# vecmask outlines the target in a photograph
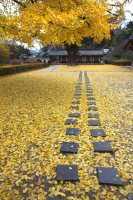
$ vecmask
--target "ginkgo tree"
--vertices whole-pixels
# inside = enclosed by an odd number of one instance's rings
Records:
[[[68,52],[69,58],[69,62],[76,62],[76,55],[78,51],[78,46],[80,46],[83,38],[87,37],[91,37],[96,42],[100,42],[104,39],[110,39],[110,30],[118,26],[124,18],[124,4],[129,0],[112,0],[114,1],[106,0],[0,0],[1,9],[0,20],[0,38],[11,39],[32,45],[35,40],[45,45],[60,45],[65,46]]]

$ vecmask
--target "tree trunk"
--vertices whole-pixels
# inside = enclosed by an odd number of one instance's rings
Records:
[[[79,54],[79,50],[78,52],[79,48],[76,44],[72,44],[70,45],[66,44],[65,46],[68,53],[68,65],[77,65],[77,59]]]

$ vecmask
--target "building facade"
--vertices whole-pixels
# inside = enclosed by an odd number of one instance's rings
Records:
[[[103,50],[89,49],[80,49],[79,51],[79,55],[77,57],[77,63],[102,63],[103,57],[105,54]],[[49,53],[49,57],[50,57],[52,62],[57,63],[67,63],[68,59],[68,54],[66,50],[64,49],[52,49]]]

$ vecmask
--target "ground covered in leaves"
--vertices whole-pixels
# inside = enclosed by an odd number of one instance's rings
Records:
[[[63,65],[57,69],[55,70],[61,71],[63,70],[64,71],[68,70],[73,71],[80,71],[78,70],[85,71],[98,71],[96,72],[101,71],[117,71],[117,72],[121,71],[119,72],[124,71],[131,71],[131,69],[127,67],[123,66],[112,65],[110,64],[106,65],[102,65],[98,64],[100,65],[85,65],[69,66]]]
[[[83,74],[82,96],[79,111],[81,115],[78,121],[79,123],[74,127],[81,128],[81,133],[77,136],[67,136],[65,121],[71,111],[69,107],[71,106],[79,72],[69,72],[67,66],[63,66],[57,70],[50,72],[46,72],[42,70],[24,73],[1,78],[0,83],[0,106],[0,111],[1,115],[0,120],[0,136],[1,148],[0,155],[1,159],[0,178],[0,200],[17,200],[21,199],[32,200],[44,200],[48,197],[62,197],[66,200],[105,200],[126,200],[128,195],[132,192],[132,157],[132,153],[133,109],[132,111],[133,95],[132,91],[133,85],[133,74],[131,70],[127,68],[118,68],[114,65],[111,72],[107,70],[107,66],[100,66],[101,72],[87,72],[90,79],[99,110],[100,118],[102,125],[106,132],[107,138],[93,138],[90,133],[90,128],[87,124],[88,118],[88,114],[87,97],[85,91],[85,80]],[[116,167],[123,182],[123,187],[107,186],[103,186],[99,185],[96,171],[96,167]],[[65,183],[56,181],[56,166],[60,164],[74,164],[78,165],[80,181],[76,183]],[[78,154],[72,155],[62,155],[60,152],[60,147],[63,141],[71,141],[79,143],[79,149]],[[93,141],[110,141],[114,151],[113,155],[108,153],[101,154],[94,152]],[[88,70],[87,66],[78,66],[73,70]],[[95,70],[98,70],[98,66],[95,66]],[[69,67],[70,71],[75,67]],[[64,72],[57,71],[62,69],[62,67]],[[94,68],[89,66],[89,70]]]

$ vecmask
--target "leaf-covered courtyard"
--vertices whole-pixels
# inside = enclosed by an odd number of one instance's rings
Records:
[[[60,197],[66,200],[105,200],[126,200],[128,195],[133,189],[131,185],[132,173],[132,148],[133,138],[132,134],[133,126],[133,110],[132,106],[133,100],[133,70],[125,67],[109,66],[86,66],[73,67],[63,66],[51,72],[40,70],[2,77],[0,80],[0,111],[1,115],[0,120],[0,131],[1,149],[0,153],[1,161],[0,181],[1,185],[1,200],[17,200],[21,199],[32,200],[44,200],[50,197]],[[95,138],[91,136],[90,130],[92,127],[88,126],[88,109],[84,73],[82,73],[82,94],[79,106],[80,117],[77,125],[65,125],[65,121],[69,118],[68,115],[71,112],[70,107],[72,104],[79,74],[79,71],[88,71],[88,76],[90,80],[95,96],[101,123],[101,128],[105,130],[107,136],[105,138],[99,137]],[[98,167],[113,167],[118,169],[119,175],[123,183],[122,187],[99,185],[96,168]],[[75,183],[59,181],[61,182],[56,182],[56,166],[65,164],[74,164],[78,166],[79,181]],[[77,142],[79,146],[78,154],[69,154],[65,155],[60,153],[61,144],[64,142]],[[113,154],[107,153],[95,153],[93,143],[101,141],[110,141],[113,150]],[[73,127],[80,128],[81,131],[79,135],[73,136],[66,135],[66,128]]]

